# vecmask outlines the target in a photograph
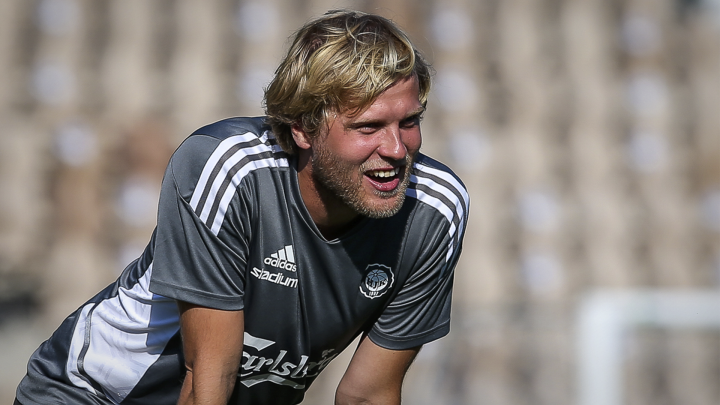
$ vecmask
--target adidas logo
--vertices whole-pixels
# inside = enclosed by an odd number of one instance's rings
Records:
[[[285,270],[289,271],[296,272],[296,267],[293,247],[292,245],[288,245],[279,250],[275,253],[273,253],[268,257],[264,259],[264,264],[268,265]]]

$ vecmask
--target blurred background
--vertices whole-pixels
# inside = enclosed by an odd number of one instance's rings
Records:
[[[307,20],[333,8],[352,8],[384,15],[404,27],[438,70],[424,126],[424,152],[453,167],[471,191],[472,207],[463,256],[457,270],[451,335],[424,348],[407,378],[404,394],[407,404],[576,405],[654,404],[720,405],[720,155],[720,0],[0,0],[0,389],[0,402],[10,404],[28,358],[70,312],[106,285],[145,247],[154,226],[159,186],[169,155],[193,129],[232,115],[261,115],[262,87],[267,84],[294,31]],[[329,404],[348,357],[344,355],[329,367],[307,396],[306,404]]]

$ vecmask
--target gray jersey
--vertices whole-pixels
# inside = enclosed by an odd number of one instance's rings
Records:
[[[410,349],[446,335],[449,327],[452,280],[467,219],[468,197],[464,186],[448,168],[420,154],[412,170],[406,201],[398,214],[387,219],[362,219],[340,238],[328,241],[320,234],[301,200],[294,160],[282,151],[262,118],[234,118],[201,128],[184,142],[173,155],[163,180],[157,228],[144,254],[124,271],[119,280],[77,310],[31,358],[27,376],[18,388],[18,398],[22,404],[71,403],[175,404],[184,373],[176,300],[224,310],[244,310],[245,332],[242,359],[232,403],[252,404],[259,403],[298,404],[312,381],[356,336],[366,333],[373,342],[388,349]]]

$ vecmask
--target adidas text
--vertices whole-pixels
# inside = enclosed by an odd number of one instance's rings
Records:
[[[296,272],[295,256],[293,247],[292,245],[288,245],[271,254],[270,257],[266,257],[263,262],[264,264],[288,271]]]
[[[296,265],[284,259],[270,258],[269,257],[264,259],[264,264],[272,266],[278,268],[294,272],[296,272]]]

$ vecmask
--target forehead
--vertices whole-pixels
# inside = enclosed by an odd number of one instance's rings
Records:
[[[340,118],[344,121],[359,121],[381,117],[403,119],[420,112],[424,109],[422,104],[419,99],[419,86],[418,79],[414,76],[399,80],[385,90],[366,107],[359,109],[346,109],[339,113],[335,114],[336,118]]]

